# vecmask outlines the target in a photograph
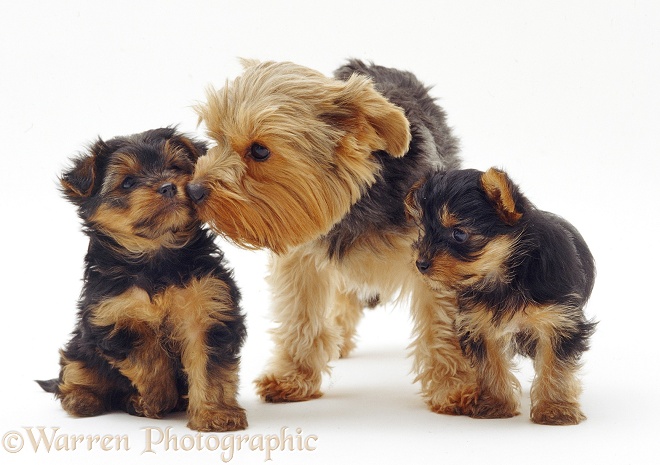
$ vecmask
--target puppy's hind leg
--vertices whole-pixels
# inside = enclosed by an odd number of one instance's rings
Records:
[[[536,374],[531,390],[531,420],[536,423],[551,425],[562,425],[577,424],[587,418],[580,409],[579,400],[581,385],[577,373],[580,367],[579,359],[583,351],[587,349],[589,336],[593,333],[595,324],[585,321],[583,316],[574,313],[572,317],[566,317],[567,311],[556,312],[551,309],[546,311],[538,327],[538,337],[534,359],[534,366]]]
[[[97,416],[111,409],[109,398],[112,387],[109,381],[96,370],[88,366],[85,362],[67,359],[62,352],[60,361],[61,367],[60,377],[54,393],[61,401],[63,409],[71,415],[80,417]]]
[[[274,318],[277,324],[272,333],[275,344],[275,350],[267,373],[255,381],[259,395],[267,402],[284,402],[303,401],[317,398],[322,395],[320,389],[323,373],[331,371],[328,364],[331,360],[338,358],[341,341],[341,333],[333,323],[329,314],[336,286],[336,281],[331,270],[325,262],[325,257],[311,246],[304,246],[282,256],[274,256],[272,260],[270,282],[274,298]]]

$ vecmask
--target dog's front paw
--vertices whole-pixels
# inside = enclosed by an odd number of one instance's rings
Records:
[[[247,428],[248,424],[245,411],[239,407],[234,408],[213,410],[204,410],[190,415],[187,426],[191,429],[206,432],[221,432],[241,430]]]
[[[570,402],[552,402],[542,401],[532,406],[530,415],[532,421],[539,424],[552,425],[576,425],[587,418],[582,412],[578,404]]]
[[[104,413],[106,410],[104,402],[102,398],[89,390],[82,388],[76,388],[61,397],[61,403],[64,410],[71,415],[80,417],[95,416]]]
[[[143,417],[159,419],[169,412],[175,409],[178,399],[153,399],[139,394],[135,394],[130,396],[127,403],[127,412],[132,415]]]
[[[473,412],[470,416],[476,418],[487,419],[510,418],[519,415],[519,404],[515,398],[498,398],[486,393],[482,392],[475,407]]]
[[[477,384],[466,384],[453,387],[445,391],[434,393],[433,397],[427,401],[431,410],[435,413],[453,415],[463,415],[474,416],[478,404],[480,392],[479,388]]]
[[[340,350],[339,354],[340,358],[348,358],[352,351],[356,348],[356,344],[352,339],[348,338],[344,339],[342,346],[341,344],[340,346]]]
[[[311,380],[298,374],[291,376],[279,376],[272,374],[266,374],[255,381],[257,388],[257,392],[264,401],[273,403],[306,401],[318,398],[322,396],[320,389],[320,380]]]

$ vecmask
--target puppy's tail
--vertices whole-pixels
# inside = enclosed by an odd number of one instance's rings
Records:
[[[51,393],[57,393],[58,391],[59,381],[58,377],[50,380],[35,380],[36,383],[39,384],[44,391]]]

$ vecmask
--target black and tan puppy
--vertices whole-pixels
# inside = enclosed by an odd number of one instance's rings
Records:
[[[531,420],[544,424],[576,424],[585,418],[577,401],[581,390],[577,374],[581,355],[588,347],[588,341],[596,325],[586,319],[583,310],[594,286],[595,272],[594,260],[584,240],[575,228],[562,218],[534,207],[504,172],[492,168],[485,173],[475,170],[457,170],[435,173],[412,189],[407,199],[408,212],[420,223],[422,232],[415,247],[419,271],[439,294],[453,294],[458,308],[456,326],[462,348],[476,366],[480,392],[478,405],[474,416],[490,418],[508,417],[518,414],[520,385],[511,371],[511,358],[515,352],[532,357],[536,374],[531,390]]]
[[[302,401],[319,397],[323,372],[328,372],[331,359],[349,354],[364,302],[373,302],[377,294],[385,301],[396,295],[412,296],[412,313],[415,320],[414,365],[427,404],[434,412],[471,415],[477,396],[475,376],[453,330],[453,302],[437,298],[416,270],[409,250],[418,234],[416,225],[405,217],[404,199],[412,184],[431,168],[456,168],[459,164],[457,141],[446,124],[445,114],[413,73],[352,60],[329,77],[298,64],[246,61],[244,73],[218,91],[212,90],[198,112],[215,144],[198,162],[188,192],[197,204],[199,216],[219,232],[243,247],[272,249],[270,282],[273,291],[276,326],[274,332],[275,352],[270,366],[257,383],[259,395],[269,402]]]
[[[241,430],[247,426],[245,412],[237,403],[239,352],[245,336],[244,318],[239,309],[239,292],[211,233],[203,229],[185,192],[197,158],[206,152],[205,145],[179,134],[171,127],[95,143],[87,153],[75,159],[72,168],[63,174],[61,182],[65,196],[76,205],[90,241],[85,261],[84,285],[79,304],[79,318],[71,340],[61,352],[60,378],[39,383],[45,390],[55,393],[68,413],[77,416],[92,416],[117,408],[142,417],[159,418],[168,412],[187,408],[190,428],[203,431]]]

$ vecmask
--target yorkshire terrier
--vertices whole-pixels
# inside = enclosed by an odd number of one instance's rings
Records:
[[[519,413],[519,383],[511,371],[513,354],[518,353],[532,358],[536,375],[531,388],[531,420],[537,423],[557,425],[576,424],[585,419],[578,401],[581,388],[577,375],[582,355],[597,324],[586,319],[583,310],[591,294],[595,278],[594,260],[583,238],[573,226],[558,216],[537,209],[503,171],[492,168],[485,173],[477,170],[453,170],[434,173],[411,190],[406,202],[409,214],[421,225],[421,234],[415,246],[417,268],[438,295],[454,295],[457,308],[456,328],[462,349],[476,367],[480,394],[473,416],[485,418],[511,417]]]
[[[54,392],[67,412],[75,416],[94,416],[112,410],[123,410],[131,414],[158,419],[170,411],[187,410],[189,428],[202,431],[223,431],[243,429],[247,426],[245,411],[237,403],[239,352],[246,334],[244,319],[239,307],[239,291],[212,234],[203,228],[185,191],[197,159],[206,152],[206,146],[168,127],[95,143],[86,154],[79,156],[61,178],[63,194],[77,207],[89,242],[77,324],[70,341],[61,352],[59,379],[38,382],[47,392]]]
[[[187,188],[201,218],[222,235],[246,248],[268,248],[273,252],[269,279],[273,292],[276,327],[273,333],[275,353],[267,372],[256,381],[259,394],[268,402],[302,401],[319,397],[323,372],[329,372],[329,361],[347,355],[355,345],[354,336],[364,306],[398,295],[411,295],[416,336],[413,346],[414,364],[423,395],[432,410],[443,413],[470,415],[477,399],[476,375],[461,350],[453,325],[454,302],[437,297],[420,277],[411,258],[410,246],[419,235],[415,223],[405,216],[404,199],[412,184],[431,168],[446,169],[459,167],[458,144],[447,125],[445,114],[414,74],[353,60],[336,71],[334,78],[292,63],[244,61],[244,73],[218,90],[210,89],[206,100],[197,110],[215,144],[197,163],[193,179]]]

